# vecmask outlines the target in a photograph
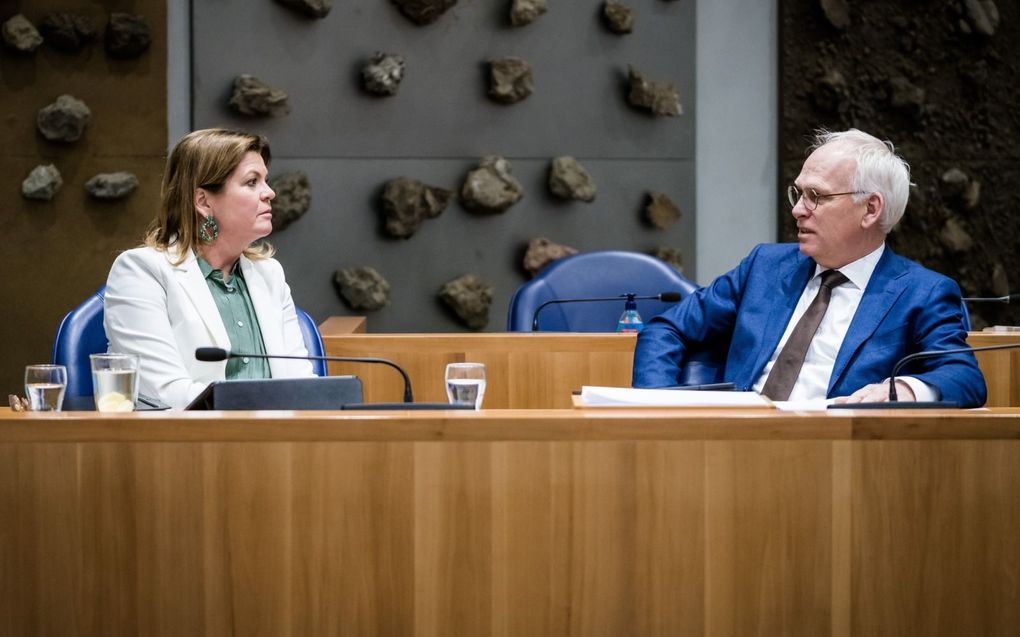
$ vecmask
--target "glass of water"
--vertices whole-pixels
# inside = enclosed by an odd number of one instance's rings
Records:
[[[25,392],[30,404],[29,409],[33,411],[61,411],[67,383],[67,372],[65,366],[61,365],[40,364],[27,366],[25,373]]]
[[[97,410],[101,412],[129,412],[134,410],[138,394],[138,356],[133,354],[106,353],[90,355],[94,397]]]
[[[486,386],[485,367],[483,363],[477,363],[466,362],[447,364],[445,376],[448,399],[451,404],[472,404],[476,410],[480,409],[484,395]]]

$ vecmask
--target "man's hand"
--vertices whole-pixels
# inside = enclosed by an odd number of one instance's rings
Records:
[[[887,381],[879,383],[870,384],[858,390],[849,396],[838,397],[833,401],[838,404],[848,403],[871,402],[887,402],[889,399],[889,383]],[[897,378],[896,383],[896,388],[898,400],[907,402],[915,401],[915,395],[909,384]]]

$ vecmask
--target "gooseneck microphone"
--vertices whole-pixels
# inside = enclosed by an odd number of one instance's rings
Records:
[[[898,401],[895,383],[895,379],[900,370],[907,364],[915,360],[937,357],[942,355],[994,350],[1011,349],[1020,348],[1020,342],[1011,344],[976,347],[957,348],[946,350],[936,350],[917,352],[906,356],[899,360],[893,368],[890,378],[889,401],[894,402]]]
[[[976,302],[999,303],[1008,304],[1014,301],[1020,300],[1020,293],[997,297],[964,297],[962,300],[966,302]]]
[[[544,302],[535,310],[532,323],[532,331],[538,331],[539,325],[539,314],[546,307],[554,304],[616,301],[625,300],[629,297],[633,296],[633,300],[656,300],[669,303],[676,302],[680,300],[682,296],[680,292],[668,291],[655,295],[639,296],[635,296],[631,294],[623,294],[613,297],[588,298],[568,299],[554,299]]]
[[[913,353],[901,358],[893,367],[889,379],[889,402],[848,403],[834,404],[828,406],[829,409],[889,409],[946,408],[959,406],[957,404],[949,401],[920,402],[911,401],[899,402],[895,383],[896,377],[904,366],[913,361],[921,359],[939,357],[945,355],[995,350],[1016,349],[1020,348],[1020,343],[975,347],[969,347],[940,350],[931,350]]]
[[[215,347],[198,347],[195,352],[196,360],[207,362],[216,362],[234,358],[286,359],[299,360],[319,360],[329,362],[340,362],[382,364],[392,367],[401,374],[404,382],[404,391],[403,402],[408,403],[413,403],[412,385],[409,377],[405,370],[394,362],[387,359],[370,357],[309,356],[278,355],[264,354],[239,353]]]

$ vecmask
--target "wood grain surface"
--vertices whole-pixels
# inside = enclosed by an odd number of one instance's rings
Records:
[[[17,414],[4,410],[0,420],[0,635],[845,635],[1013,635],[1018,624],[1020,555],[1020,410],[815,414],[642,410],[320,413]]]
[[[569,394],[585,385],[630,386],[635,338],[633,334],[540,332],[533,333],[389,334],[353,333],[356,329],[364,330],[365,324],[348,317],[332,317],[320,326],[327,354],[339,356],[376,356],[391,359],[405,368],[412,380],[416,401],[445,402],[444,370],[447,363],[469,361],[486,363],[488,384],[483,407],[497,409],[556,409],[570,407]],[[988,387],[987,407],[1020,406],[1020,353],[1020,349],[977,353],[977,357]],[[364,381],[366,402],[394,402],[402,399],[402,380],[394,371],[385,367],[363,364],[330,364],[330,374],[356,374]],[[970,332],[967,343],[974,346],[1020,343],[1020,333]]]

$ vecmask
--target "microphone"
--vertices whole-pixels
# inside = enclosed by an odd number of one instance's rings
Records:
[[[413,403],[413,398],[411,381],[406,371],[394,362],[387,359],[370,357],[309,356],[275,355],[254,354],[233,352],[222,348],[212,347],[198,347],[194,353],[197,360],[207,362],[216,362],[234,358],[286,359],[301,360],[320,360],[328,362],[341,362],[383,364],[391,367],[401,374],[404,382],[404,394],[403,399],[404,403]]]
[[[629,293],[620,295],[613,297],[589,298],[571,299],[552,299],[541,304],[536,310],[533,316],[532,327],[532,331],[538,331],[539,323],[539,314],[545,307],[553,304],[591,302],[617,301],[631,297],[635,300],[656,300],[669,303],[678,302],[681,298],[681,292],[667,291],[656,295],[638,296]]]
[[[995,350],[1016,349],[1020,348],[1020,343],[976,347],[968,347],[943,350],[932,350],[913,353],[902,358],[893,367],[889,380],[889,402],[851,403],[833,404],[827,407],[831,409],[904,409],[956,407],[958,404],[948,401],[912,402],[899,402],[895,382],[896,377],[902,368],[910,362],[921,359],[938,357],[944,355]]]
[[[962,300],[966,302],[978,302],[999,303],[1008,304],[1014,301],[1020,300],[1020,293],[1019,293],[998,297],[964,297]]]

